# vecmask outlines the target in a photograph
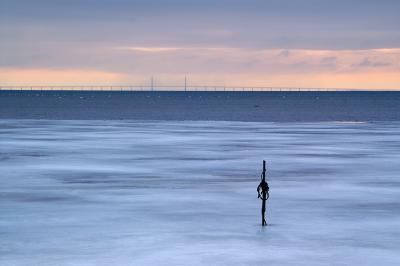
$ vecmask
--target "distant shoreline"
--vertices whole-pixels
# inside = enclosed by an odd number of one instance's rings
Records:
[[[258,92],[226,91],[207,92],[201,91],[105,91],[14,91],[1,90],[0,95],[0,119],[42,119],[93,120],[120,120],[124,119],[137,120],[149,120],[240,121],[293,122],[353,121],[400,121],[400,91],[276,91]]]

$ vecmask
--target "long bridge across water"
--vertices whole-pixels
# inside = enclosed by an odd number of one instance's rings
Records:
[[[363,89],[348,89],[326,88],[304,88],[282,87],[274,87],[230,86],[218,86],[202,85],[196,86],[192,85],[188,86],[176,85],[165,85],[161,86],[149,85],[140,86],[142,85],[116,84],[111,84],[103,85],[105,84],[93,85],[51,85],[47,84],[43,85],[34,84],[36,85],[22,84],[18,85],[14,84],[0,84],[0,91],[53,91],[51,90],[58,91],[184,91],[201,91],[208,92],[215,91],[248,92],[287,91],[359,91]]]

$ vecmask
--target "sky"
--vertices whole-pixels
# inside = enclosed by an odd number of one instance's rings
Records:
[[[186,75],[190,85],[250,86],[321,88],[400,89],[400,0],[201,0],[30,0],[0,0],[0,83],[63,84],[93,84],[126,83],[140,85],[149,85],[152,75],[156,83],[166,85],[182,84]]]

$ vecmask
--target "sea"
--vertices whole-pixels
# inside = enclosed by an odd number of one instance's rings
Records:
[[[255,122],[289,122],[354,121],[400,121],[400,91],[320,91],[244,92],[198,92],[136,91],[8,91],[2,90],[0,94],[0,119],[46,119],[69,120],[139,120],[198,121],[232,121]]]
[[[157,265],[399,265],[400,227],[400,92],[274,92],[270,93],[208,92],[40,92],[0,91],[0,266],[39,265],[47,266]],[[271,189],[266,214],[268,226],[261,227],[261,203],[256,192],[262,169],[262,159],[267,161],[267,180]]]

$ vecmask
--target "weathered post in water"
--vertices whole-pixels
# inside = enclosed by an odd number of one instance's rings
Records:
[[[266,205],[266,200],[268,200],[269,196],[269,188],[268,184],[265,179],[266,173],[266,163],[264,159],[263,161],[263,170],[261,176],[261,181],[257,188],[258,196],[262,201],[262,207],[261,211],[262,215],[262,226],[266,226],[267,225],[265,217]]]

